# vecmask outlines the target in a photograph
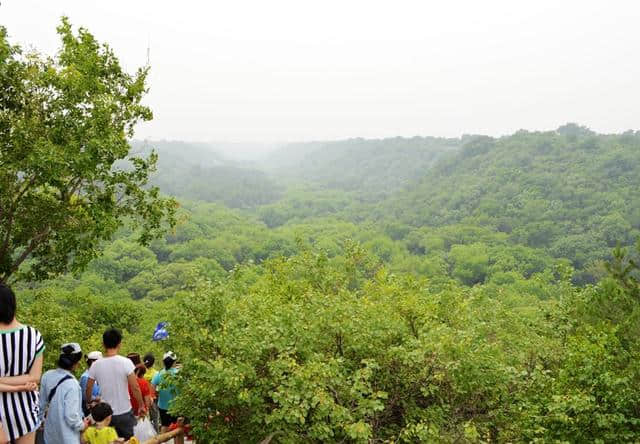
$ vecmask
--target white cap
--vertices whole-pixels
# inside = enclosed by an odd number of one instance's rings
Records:
[[[91,360],[97,360],[102,358],[103,356],[101,352],[99,351],[92,351],[86,355],[86,359]]]
[[[169,358],[176,362],[177,358],[177,357],[175,353],[171,351],[167,351],[163,356],[163,360],[167,358]]]
[[[77,343],[66,343],[61,346],[61,352],[68,355],[72,354],[81,353],[81,348],[79,344]]]

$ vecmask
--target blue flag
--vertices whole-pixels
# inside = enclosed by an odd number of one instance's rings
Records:
[[[166,327],[168,326],[167,322],[159,322],[157,325],[152,337],[153,342],[154,341],[158,341],[165,340],[167,339],[169,335]]]

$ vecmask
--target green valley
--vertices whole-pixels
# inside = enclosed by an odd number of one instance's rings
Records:
[[[101,349],[104,329],[117,328],[125,334],[121,353],[175,352],[182,367],[172,378],[177,396],[166,413],[187,417],[198,443],[605,443],[640,442],[640,130],[603,135],[572,122],[550,131],[520,131],[501,137],[473,135],[451,138],[422,136],[284,143],[251,158],[224,154],[234,143],[135,140],[134,126],[152,119],[151,109],[144,104],[150,63],[131,74],[123,69],[111,48],[63,18],[58,28],[62,48],[53,57],[25,51],[10,42],[5,27],[0,29],[0,282],[11,285],[17,295],[17,319],[41,331],[46,347],[44,370],[55,369],[61,344],[78,341],[84,351]],[[166,322],[168,338],[154,342],[151,337],[159,322]]]

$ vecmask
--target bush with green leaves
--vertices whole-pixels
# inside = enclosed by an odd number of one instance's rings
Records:
[[[267,261],[261,275],[255,275],[256,266],[236,268],[229,279],[216,285],[202,283],[192,295],[185,295],[177,302],[172,324],[175,333],[169,346],[180,351],[186,364],[178,379],[180,395],[173,409],[191,418],[198,438],[207,442],[252,442],[268,436],[275,442],[495,442],[556,439],[569,441],[579,428],[584,439],[628,438],[638,432],[634,425],[638,417],[632,408],[637,397],[632,389],[635,376],[610,330],[587,327],[577,308],[586,296],[568,282],[571,270],[562,270],[561,278],[539,274],[521,281],[530,285],[465,288],[455,283],[433,286],[427,281],[388,272],[379,261],[354,244],[349,244],[342,259],[332,259],[312,249],[290,258]],[[540,286],[555,296],[547,300],[535,297]],[[591,415],[599,415],[599,425],[585,427]]]

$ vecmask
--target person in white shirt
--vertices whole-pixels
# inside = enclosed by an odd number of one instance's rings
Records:
[[[105,350],[103,358],[94,362],[90,368],[85,395],[87,399],[91,399],[93,385],[98,382],[101,392],[101,400],[109,404],[113,411],[111,424],[116,430],[118,436],[127,440],[133,436],[133,430],[137,422],[135,415],[143,416],[146,412],[146,408],[134,371],[135,367],[130,360],[118,354],[121,345],[122,335],[118,329],[108,329],[103,335],[103,343]],[[132,411],[129,395],[129,387],[138,404],[141,408],[137,413]]]

